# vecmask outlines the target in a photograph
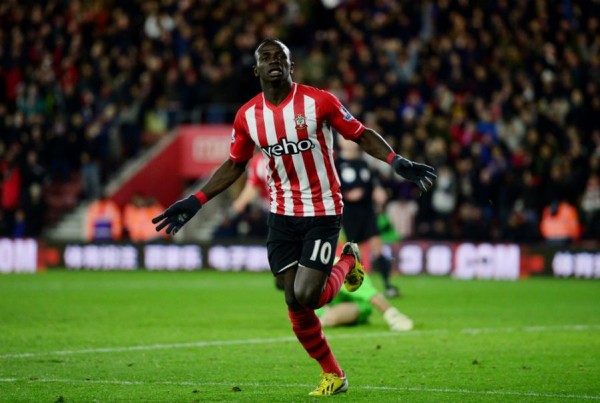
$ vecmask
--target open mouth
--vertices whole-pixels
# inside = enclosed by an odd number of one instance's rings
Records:
[[[277,67],[278,68],[273,68],[268,71],[269,76],[275,77],[282,76],[283,74],[283,72],[281,68]]]

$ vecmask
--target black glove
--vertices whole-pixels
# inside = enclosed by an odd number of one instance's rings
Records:
[[[202,204],[193,194],[187,198],[180,200],[174,203],[158,216],[152,219],[152,223],[154,224],[161,223],[156,227],[156,231],[159,231],[168,225],[165,233],[174,235],[201,209]]]
[[[425,164],[416,163],[400,156],[401,155],[397,155],[391,160],[391,165],[394,171],[406,179],[416,184],[422,191],[426,192],[428,186],[432,186],[434,181],[437,177],[434,168]]]

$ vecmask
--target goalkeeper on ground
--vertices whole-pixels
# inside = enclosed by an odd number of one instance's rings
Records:
[[[369,276],[366,274],[362,286],[356,291],[352,293],[348,292],[343,288],[330,303],[316,311],[323,327],[333,327],[338,326],[363,324],[367,322],[374,308],[381,312],[391,331],[407,331],[413,329],[413,324],[412,320],[390,304],[386,298],[374,286]]]

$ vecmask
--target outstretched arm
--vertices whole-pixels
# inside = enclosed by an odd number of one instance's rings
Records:
[[[245,172],[246,162],[236,163],[228,158],[215,172],[201,190],[185,199],[180,200],[174,203],[161,214],[153,218],[152,222],[157,225],[156,230],[160,231],[166,226],[166,233],[174,235],[199,211],[203,204],[229,187]]]
[[[427,191],[432,185],[437,176],[433,167],[411,161],[395,153],[387,142],[375,131],[367,127],[364,132],[355,140],[363,150],[375,158],[389,163],[397,174],[414,183],[423,191]]]

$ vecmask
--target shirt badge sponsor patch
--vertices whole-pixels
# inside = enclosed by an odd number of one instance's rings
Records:
[[[235,141],[235,130],[232,130],[231,139],[231,143],[234,143]]]
[[[296,130],[302,130],[307,128],[306,121],[306,120],[303,114],[299,113],[301,114],[297,114],[294,120],[295,122],[295,126]]]
[[[345,116],[342,118],[346,121],[349,121],[355,118],[353,116],[345,107],[342,106],[340,109],[341,114]]]

